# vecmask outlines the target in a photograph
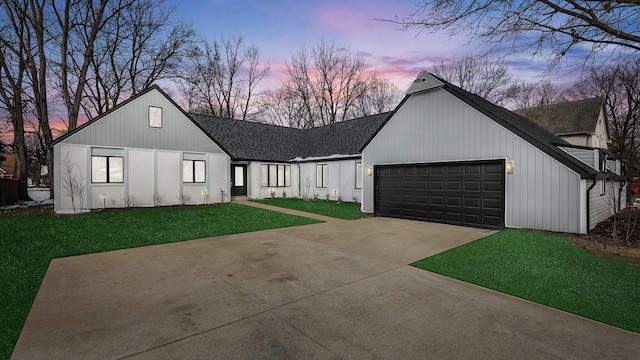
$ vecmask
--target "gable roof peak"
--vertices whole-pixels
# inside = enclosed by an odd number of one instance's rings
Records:
[[[439,79],[433,75],[428,72],[423,70],[405,93],[407,95],[425,91],[430,90],[435,88],[439,88],[444,87],[445,84]]]

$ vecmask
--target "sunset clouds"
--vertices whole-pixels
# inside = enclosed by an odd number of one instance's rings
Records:
[[[270,75],[264,81],[264,87],[271,88],[286,76],[286,62],[303,46],[310,48],[324,40],[360,53],[366,57],[370,70],[387,77],[397,84],[400,89],[405,89],[423,68],[429,70],[441,59],[474,52],[473,48],[466,46],[464,39],[451,39],[445,34],[418,34],[416,30],[400,31],[397,25],[375,19],[389,19],[410,13],[414,6],[410,1],[304,1],[273,1],[257,2],[241,0],[233,2],[210,0],[206,1],[179,2],[178,15],[188,22],[192,22],[195,28],[210,40],[225,34],[243,36],[248,43],[252,43],[260,48],[262,60],[271,64]]]

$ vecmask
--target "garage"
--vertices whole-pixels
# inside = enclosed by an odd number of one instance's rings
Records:
[[[375,216],[390,217],[493,229],[504,229],[505,199],[505,160],[491,161],[389,165],[375,166],[374,191]]]

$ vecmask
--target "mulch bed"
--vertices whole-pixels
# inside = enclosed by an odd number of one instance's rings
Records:
[[[620,211],[617,215],[606,220],[600,223],[587,234],[578,234],[574,236],[576,238],[608,245],[615,245],[623,247],[640,248],[640,208],[629,207]],[[629,230],[629,237],[627,241],[626,234],[628,228]],[[614,236],[614,227],[617,231],[617,236]]]

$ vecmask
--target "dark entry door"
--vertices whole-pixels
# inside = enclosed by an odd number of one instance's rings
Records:
[[[477,161],[479,162],[458,163],[416,164],[380,166],[375,166],[375,215],[485,228],[500,229],[504,227],[505,202],[504,197],[504,161]]]
[[[247,165],[237,164],[231,164],[231,179],[232,183],[231,190],[231,196],[247,196]]]

